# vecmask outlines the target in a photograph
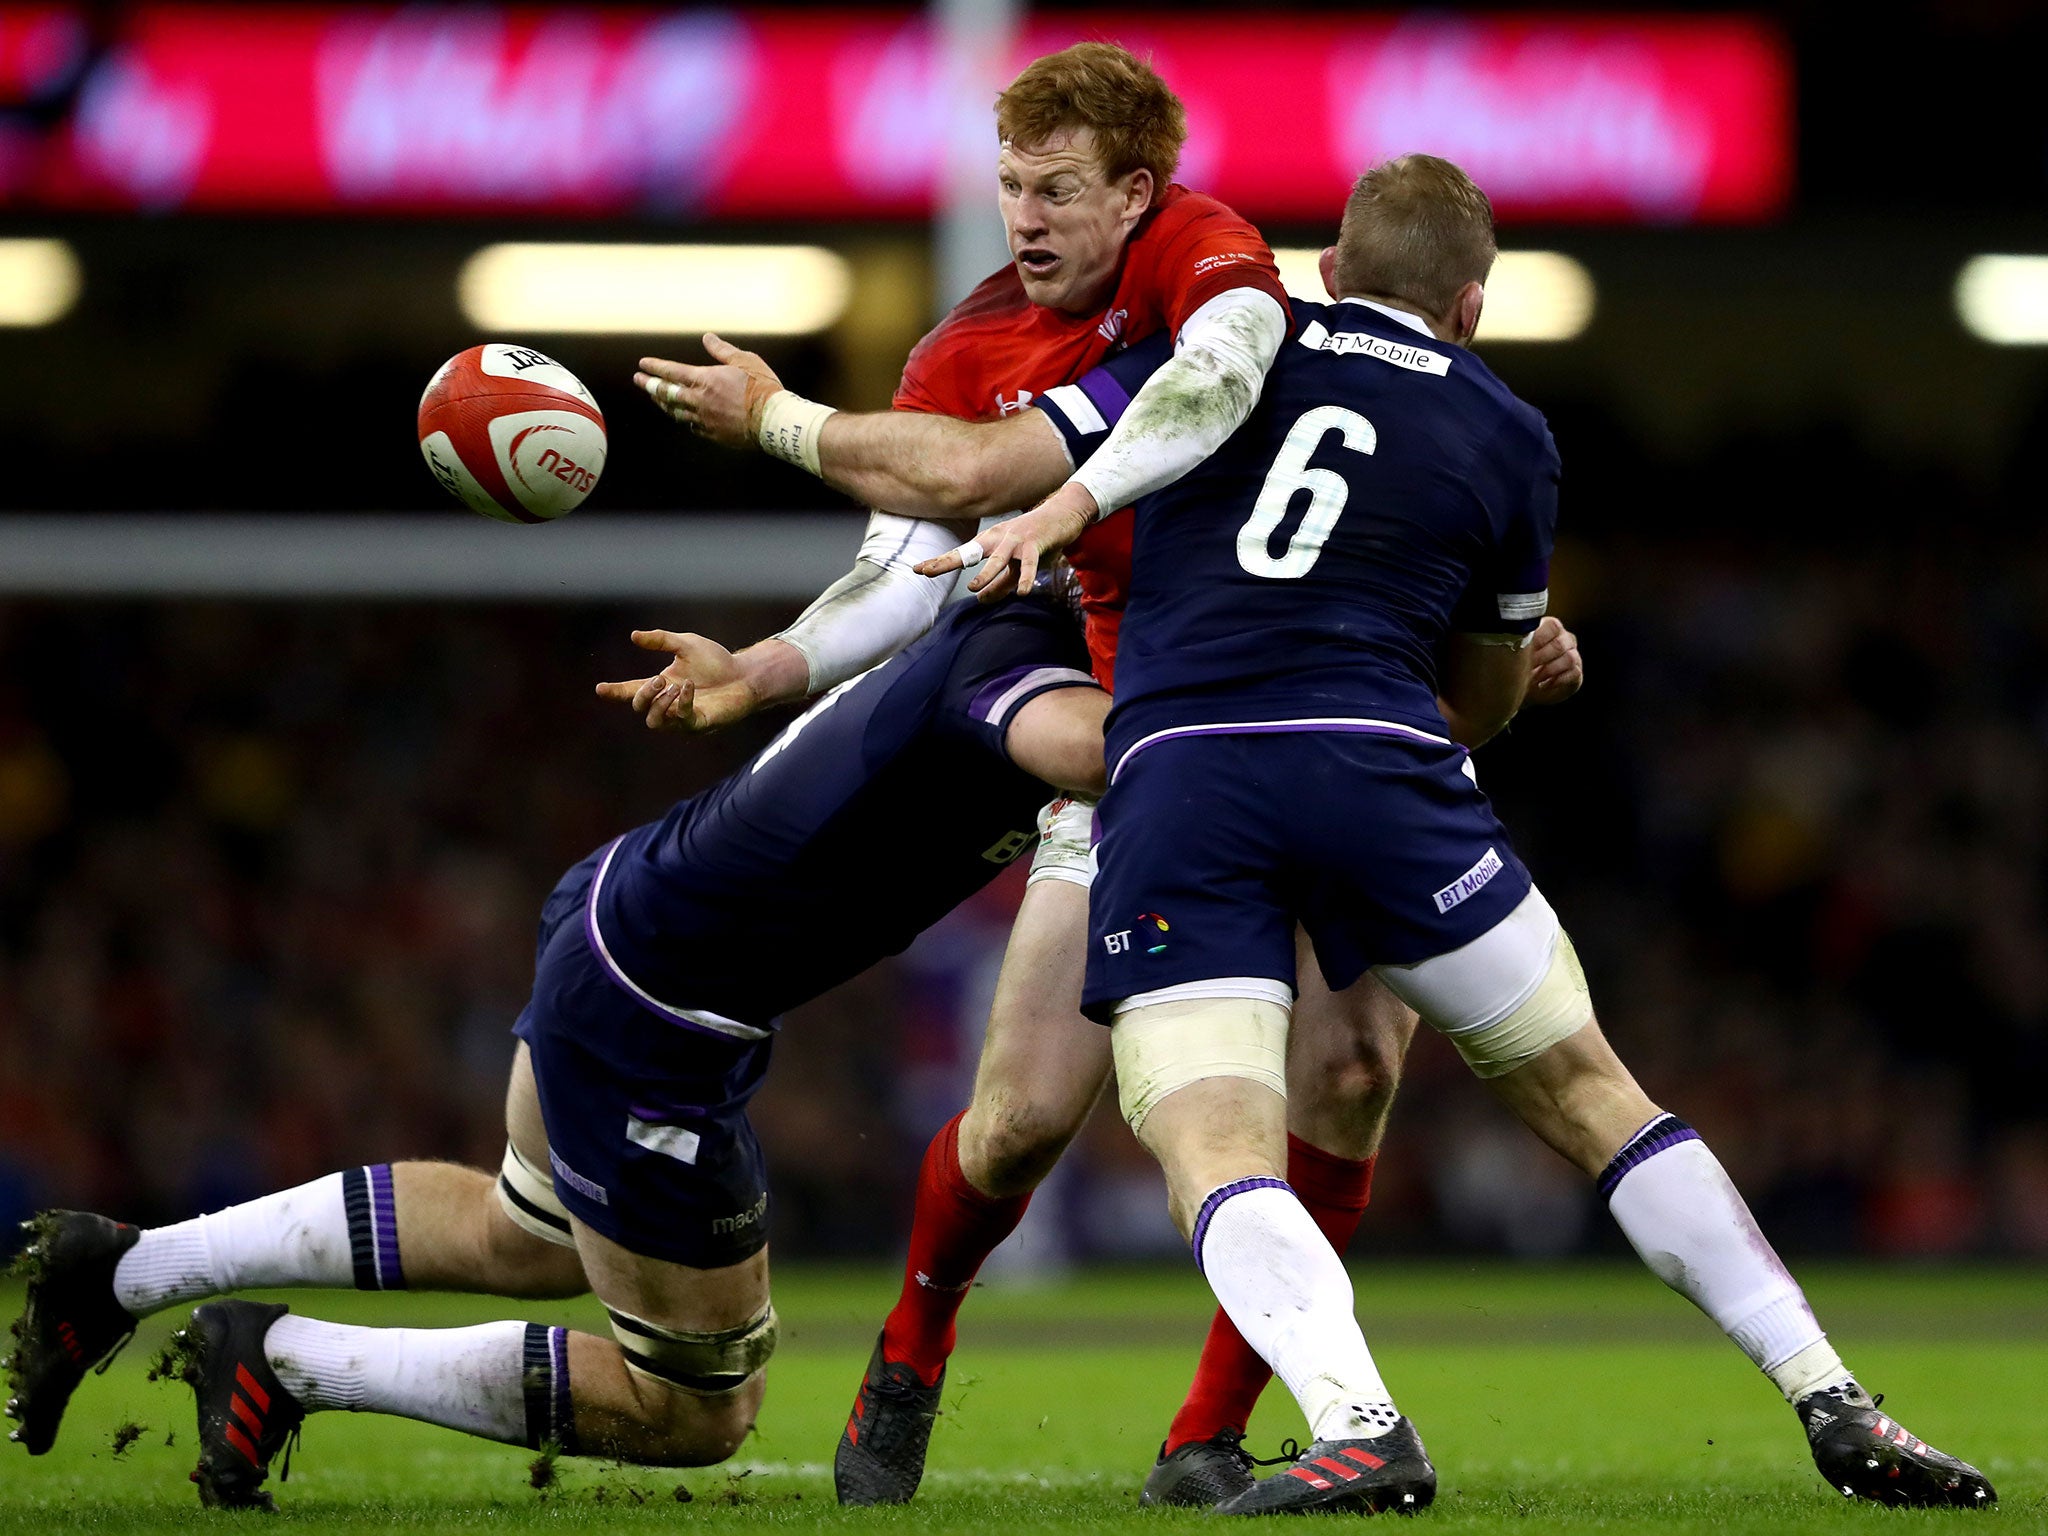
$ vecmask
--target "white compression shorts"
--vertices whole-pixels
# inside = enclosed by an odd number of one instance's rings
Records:
[[[1044,806],[1038,817],[1039,843],[1031,863],[1027,886],[1048,879],[1078,885],[1085,889],[1091,886],[1095,875],[1094,822],[1096,802],[1087,798],[1061,797]]]
[[[1412,965],[1382,965],[1373,972],[1421,1018],[1449,1038],[1480,1078],[1493,1078],[1511,1072],[1574,1033],[1594,1018],[1588,987],[1570,940],[1541,892],[1533,887],[1523,901],[1499,924],[1460,948]]]

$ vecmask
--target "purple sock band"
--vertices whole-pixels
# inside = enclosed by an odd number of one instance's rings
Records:
[[[1261,1176],[1236,1181],[1212,1191],[1203,1203],[1195,1222],[1190,1245],[1198,1270],[1206,1276],[1206,1268],[1203,1258],[1203,1246],[1210,1223],[1216,1211],[1229,1199],[1241,1193],[1260,1188],[1276,1188],[1293,1193],[1290,1185],[1280,1178]]]
[[[390,1164],[379,1164],[367,1168],[373,1220],[372,1224],[379,1288],[386,1290],[405,1289],[405,1282],[400,1259],[394,1182]]]
[[[575,1454],[575,1439],[568,1356],[568,1331],[563,1326],[549,1329],[549,1351],[552,1381],[551,1408],[552,1438],[568,1453]]]
[[[1599,1175],[1597,1186],[1603,1199],[1611,1196],[1621,1180],[1629,1171],[1660,1152],[1686,1141],[1700,1141],[1697,1131],[1675,1116],[1664,1114],[1655,1118],[1635,1134]]]
[[[406,1287],[399,1256],[394,1184],[390,1164],[379,1164],[348,1169],[341,1174],[344,1209],[348,1227],[354,1283],[361,1290],[397,1290]]]

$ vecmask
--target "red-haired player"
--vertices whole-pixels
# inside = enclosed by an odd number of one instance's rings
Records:
[[[697,637],[661,636],[678,662],[642,686],[636,703],[656,726],[712,729],[763,705],[824,689],[886,656],[930,622],[946,592],[910,568],[971,534],[973,520],[1030,504],[1072,471],[1060,445],[967,427],[1023,411],[1037,395],[1065,389],[1122,346],[1167,331],[1177,350],[1160,375],[1187,400],[1167,431],[1115,439],[1090,463],[1172,477],[1208,457],[1249,415],[1287,327],[1284,290],[1259,232],[1218,202],[1170,182],[1186,129],[1180,104],[1152,69],[1112,44],[1082,44],[1032,63],[998,100],[1000,196],[1014,262],[983,283],[911,353],[892,415],[844,416],[783,390],[759,360],[707,338],[724,367],[698,368],[647,359],[639,382],[679,419],[729,446],[758,445],[895,516],[877,513],[857,567],[785,633],[733,656]],[[1109,1039],[1079,1014],[1092,805],[1055,801],[1007,952],[970,1105],[935,1136],[922,1165],[903,1291],[884,1326],[834,1463],[842,1503],[904,1502],[917,1488],[959,1307],[984,1259],[1016,1226],[1034,1189],[1088,1116],[1110,1072]],[[1290,1181],[1336,1247],[1347,1243],[1366,1204],[1376,1148],[1415,1018],[1373,981],[1331,998],[1308,962],[1290,1057]],[[1251,1483],[1242,1430],[1270,1371],[1218,1311],[1191,1391],[1146,1485],[1146,1502],[1212,1504]],[[1128,566],[1128,518],[1097,524],[1068,551],[1098,679],[1110,684]],[[1039,729],[1099,742],[1101,697],[1070,707],[1055,694],[1042,702]],[[1575,681],[1577,661],[1565,637],[1552,660]],[[962,418],[957,434],[937,428],[934,416]]]

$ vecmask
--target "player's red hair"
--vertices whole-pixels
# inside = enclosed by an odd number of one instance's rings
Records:
[[[1105,175],[1113,180],[1142,168],[1151,172],[1159,192],[1172,180],[1187,133],[1185,108],[1154,68],[1117,44],[1101,42],[1083,42],[1038,59],[1025,68],[995,102],[999,139],[1028,150],[1037,147],[1061,131],[1092,130]]]
[[[1334,276],[1340,294],[1379,295],[1414,304],[1433,316],[1444,314],[1467,282],[1485,282],[1497,253],[1490,199],[1457,164],[1433,155],[1409,154],[1386,162],[1360,175],[1347,201],[1338,240]]]

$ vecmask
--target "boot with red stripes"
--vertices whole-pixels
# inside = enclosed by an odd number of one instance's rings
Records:
[[[303,1407],[282,1385],[264,1354],[264,1339],[272,1324],[289,1310],[285,1305],[233,1300],[202,1304],[170,1345],[175,1371],[195,1388],[201,1458],[191,1476],[206,1507],[274,1509],[273,1496],[263,1488],[272,1459],[282,1450],[288,1451],[280,1482],[289,1472],[288,1444],[295,1442],[306,1415]]]
[[[1882,1395],[1873,1400],[1852,1384],[1846,1389],[1829,1389],[1807,1395],[1795,1407],[1822,1476],[1845,1496],[1896,1506],[1986,1508],[1997,1502],[1995,1491],[1980,1470],[1929,1445],[1880,1410]]]
[[[1388,1431],[1369,1439],[1318,1440],[1301,1452],[1292,1466],[1214,1507],[1218,1515],[1250,1515],[1302,1513],[1413,1514],[1431,1505],[1436,1491],[1436,1474],[1412,1423],[1403,1415]]]

